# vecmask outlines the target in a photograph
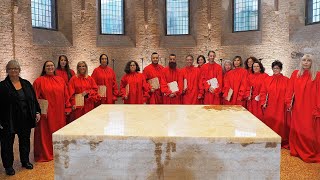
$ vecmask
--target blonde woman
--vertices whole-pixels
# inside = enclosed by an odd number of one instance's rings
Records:
[[[77,65],[77,75],[74,76],[70,79],[69,84],[69,93],[71,98],[70,99],[72,106],[73,111],[71,114],[71,121],[72,121],[80,117],[90,111],[94,108],[94,103],[100,100],[100,96],[98,94],[98,88],[94,80],[91,76],[88,75],[88,67],[85,61],[80,61]],[[80,103],[79,99],[83,99],[84,103]]]
[[[290,79],[286,97],[286,104],[289,111],[292,111],[292,119],[290,127],[289,141],[290,151],[291,155],[299,157],[306,162],[320,162],[320,132],[320,73],[317,69],[317,65],[316,62],[311,55],[307,54],[301,58],[299,69],[293,72]]]

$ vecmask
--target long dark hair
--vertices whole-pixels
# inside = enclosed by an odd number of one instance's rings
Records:
[[[249,70],[247,69],[249,69],[248,64],[248,60],[251,59],[253,60],[253,64],[254,63],[258,61],[258,59],[252,56],[249,57],[249,59],[248,57],[244,63],[245,65],[245,69]]]
[[[106,54],[101,54],[99,58],[100,65],[101,63],[101,59],[103,55],[105,55],[107,58],[107,64],[108,66],[109,62],[107,54]]]
[[[60,62],[60,61],[63,56],[66,60],[66,64],[65,69],[67,73],[68,77],[68,80],[70,80],[72,76],[72,74],[69,66],[69,62],[67,56],[63,55],[60,55],[58,59],[58,64],[57,69],[62,69]]]
[[[130,65],[133,61],[135,63],[136,67],[136,72],[139,72],[140,70],[140,68],[137,62],[133,60],[132,60],[128,62],[125,67],[124,71],[128,74],[131,72],[130,69]]]
[[[52,62],[54,66],[55,66],[54,62],[50,60],[46,61],[45,62],[42,69],[41,76],[42,76],[46,75],[45,68],[45,67],[48,62]],[[54,75],[56,75],[55,71],[54,70]]]

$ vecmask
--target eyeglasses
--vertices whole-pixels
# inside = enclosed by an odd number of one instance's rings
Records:
[[[9,68],[7,69],[13,71],[13,70],[17,71],[21,69],[18,68]]]

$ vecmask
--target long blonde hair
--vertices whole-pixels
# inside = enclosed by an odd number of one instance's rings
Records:
[[[301,58],[300,62],[297,77],[299,77],[303,75],[304,70],[302,65],[302,61],[305,60],[310,60],[311,62],[310,73],[312,82],[314,80],[315,80],[317,73],[317,65],[315,60],[314,60],[312,55],[310,54],[306,54]]]

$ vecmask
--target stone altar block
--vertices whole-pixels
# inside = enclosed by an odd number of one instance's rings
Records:
[[[274,132],[244,108],[240,106],[216,106],[194,105],[101,105],[95,109],[53,134],[55,170],[55,179],[156,179],[269,179],[280,179],[280,158],[281,138]]]

